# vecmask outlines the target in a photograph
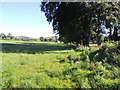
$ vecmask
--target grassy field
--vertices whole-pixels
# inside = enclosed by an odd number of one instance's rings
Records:
[[[75,47],[66,45],[64,44],[49,42],[37,42],[23,41],[1,40],[0,43],[2,43],[2,53],[0,53],[2,57],[2,82],[1,84],[2,88],[96,88],[100,89],[105,88],[109,88],[113,89],[116,88],[118,89],[120,85],[120,73],[119,69],[120,61],[120,57],[119,53],[120,47],[120,43],[106,43],[104,44],[100,47],[84,47],[82,46],[75,49]]]
[[[47,76],[48,72],[51,71],[55,71],[55,72],[59,71],[63,68],[58,61],[57,57],[58,58],[63,57],[67,55],[73,47],[62,44],[49,42],[38,42],[20,41],[10,41],[2,40],[0,41],[2,44],[2,54],[1,52],[2,60],[2,67],[3,71],[2,76],[3,82],[2,84],[3,88],[11,88],[9,87],[16,88],[28,88],[32,87],[36,88],[40,87],[39,88],[43,87],[48,86],[50,85],[43,85],[52,82],[53,85],[57,83],[56,82],[55,78],[51,78]]]

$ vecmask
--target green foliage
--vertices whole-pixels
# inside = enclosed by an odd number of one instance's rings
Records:
[[[116,42],[112,41],[114,42],[108,42],[104,43],[101,47],[95,47],[90,48],[88,47],[84,47],[82,46],[76,49],[77,53],[75,54],[77,55],[78,52],[81,52],[78,56],[72,55],[74,54],[70,55],[69,54],[69,58],[67,58],[63,61],[66,61],[63,63],[69,63],[69,64],[70,65],[66,64],[68,66],[63,66],[66,68],[63,70],[63,74],[64,76],[69,75],[69,77],[64,78],[66,79],[70,79],[73,83],[74,81],[75,85],[74,87],[81,88],[93,88],[104,89],[102,88],[111,89],[115,89],[119,88],[120,82],[119,83],[120,77],[119,79],[120,75],[119,66],[120,65],[119,60],[119,52],[118,52],[120,49],[117,48],[119,48],[119,44],[120,42]],[[76,59],[79,55],[80,57],[77,61]],[[67,62],[68,60],[69,59],[71,62]],[[72,62],[72,65],[71,63]]]
[[[58,41],[58,37],[56,36],[52,36],[54,37],[49,37],[43,38],[45,37],[40,37],[40,41],[43,42],[57,42]]]
[[[54,48],[51,48],[51,51],[49,51],[42,53],[31,53],[23,52],[25,53],[17,52],[10,52],[12,51],[0,53],[1,56],[2,54],[2,70],[3,68],[2,77],[2,87],[5,88],[75,88],[86,89],[84,88],[90,89],[88,88],[95,89],[106,89],[115,90],[120,88],[120,75],[119,58],[120,42],[115,42],[111,41],[113,42],[108,42],[104,43],[101,47],[85,47],[81,46],[74,50],[68,50],[69,47],[64,48],[64,50],[59,50],[58,51],[59,47],[56,48],[56,45],[61,47],[62,49],[62,44],[53,43],[44,43],[44,47],[45,45],[46,44],[52,44]],[[26,42],[21,41],[18,42],[14,41],[14,42],[2,41],[7,44],[9,43],[11,45],[17,43],[21,44]],[[3,45],[3,50],[4,52],[5,48],[6,47],[9,49],[9,46],[6,46]],[[50,46],[47,46],[43,48],[45,49],[46,48]],[[30,45],[34,45],[32,41],[32,44],[28,44]],[[37,50],[38,50],[38,48],[33,48]],[[44,50],[40,48],[39,49],[40,50]],[[34,42],[34,43],[38,43],[39,42]],[[17,49],[19,50],[19,46]],[[42,47],[42,44],[38,44],[41,45]]]
[[[120,7],[119,2],[78,2],[51,2],[47,1],[49,2],[42,2],[41,5],[41,11],[43,11],[44,12],[48,22],[51,23],[52,23],[53,29],[53,31],[57,34],[59,34],[59,40],[65,43],[82,44],[85,46],[89,46],[89,41],[91,40],[96,43],[101,44],[101,41],[103,41],[103,39],[102,35],[105,31],[101,28],[104,24],[104,26],[109,29],[109,39],[112,40],[118,41],[119,39],[119,33],[116,32],[119,32],[119,26],[118,24],[120,21],[119,17],[120,13]],[[113,35],[112,32],[112,28],[113,30]]]
[[[103,44],[101,48],[100,48],[98,52],[95,56],[94,59],[99,60],[97,61],[107,62],[114,65],[119,66],[120,66],[120,55],[119,57],[120,51],[120,42],[107,42]]]
[[[6,35],[4,33],[0,33],[0,39],[6,39]]]

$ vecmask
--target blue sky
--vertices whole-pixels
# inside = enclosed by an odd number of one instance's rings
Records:
[[[40,2],[0,2],[0,33],[6,33],[4,34],[10,33],[15,36],[28,36],[36,38],[39,38],[41,36],[45,37],[49,36],[53,36],[53,34],[52,25],[49,25],[47,21],[46,22],[46,17],[45,17],[43,12],[40,11]]]

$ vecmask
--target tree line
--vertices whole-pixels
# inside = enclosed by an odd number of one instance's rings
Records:
[[[35,41],[48,42],[58,42],[58,37],[56,36],[47,37],[33,38],[28,37],[24,36],[17,36],[19,37],[14,36],[10,33],[9,32],[6,36],[4,33],[0,33],[0,38],[3,40],[16,40],[29,41]]]
[[[48,22],[51,23],[52,23],[54,33],[59,34],[59,40],[65,43],[72,43],[77,45],[80,44],[85,46],[89,46],[90,41],[95,42],[98,44],[100,44],[102,40],[102,37],[104,37],[104,40],[110,40],[119,41],[120,39],[120,2],[51,2],[47,1],[49,2],[42,2],[41,5],[41,11],[43,11],[44,12]],[[103,26],[107,29],[103,29],[102,27]],[[106,36],[104,35],[107,31],[107,35]]]
[[[10,33],[9,32],[6,36],[4,33],[0,33],[0,38],[5,40],[6,39],[14,39],[15,37]]]

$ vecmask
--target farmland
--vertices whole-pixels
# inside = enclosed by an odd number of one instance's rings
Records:
[[[17,87],[23,87],[21,88],[28,87],[34,87],[34,88],[38,87],[46,87],[42,85],[43,84],[47,84],[46,81],[50,83],[52,83],[51,82],[55,84],[56,82],[57,81],[53,79],[52,81],[50,80],[49,82],[49,78],[46,73],[49,71],[55,70],[58,71],[62,69],[62,67],[59,62],[58,64],[57,58],[59,57],[57,56],[62,57],[66,56],[69,50],[73,48],[71,47],[69,47],[62,44],[47,42],[41,43],[37,42],[33,42],[17,41],[8,41],[2,40],[2,51],[3,53],[1,54],[2,58],[2,66],[3,72],[2,76],[3,80],[3,86],[4,88]],[[43,81],[39,81],[38,82],[38,85],[34,83],[37,82],[37,81],[34,80],[39,80],[36,78],[43,78]],[[41,86],[39,86],[39,83],[41,83],[42,82],[42,83]],[[32,83],[33,85],[33,86],[31,85]]]
[[[67,45],[59,43],[49,42],[33,42],[27,41],[1,40],[2,46],[2,53],[0,53],[2,57],[2,82],[1,84],[2,88],[116,88],[118,89],[120,85],[120,70],[119,72],[120,58],[119,53],[120,47],[120,43],[118,42],[112,42],[103,44],[101,47],[85,47],[81,46],[77,48]]]

